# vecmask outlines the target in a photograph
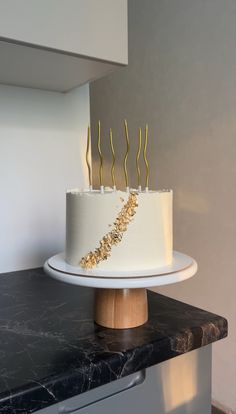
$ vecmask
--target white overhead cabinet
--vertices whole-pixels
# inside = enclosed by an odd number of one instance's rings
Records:
[[[105,75],[119,67],[128,63],[127,18],[127,0],[0,0],[0,83],[65,92],[87,82]]]

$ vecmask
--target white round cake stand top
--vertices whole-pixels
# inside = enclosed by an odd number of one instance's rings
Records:
[[[94,269],[84,269],[70,265],[65,262],[65,257],[64,253],[57,254],[46,261],[44,265],[44,269],[47,274],[57,280],[67,283],[82,286],[107,289],[145,288],[170,284],[180,282],[190,278],[197,272],[197,262],[192,258],[184,254],[174,251],[172,264],[164,267],[159,267],[155,269],[128,271],[123,272]]]

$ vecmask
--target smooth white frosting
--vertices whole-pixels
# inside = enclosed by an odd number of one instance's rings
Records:
[[[136,212],[125,233],[120,243],[112,248],[110,257],[105,261],[100,262],[96,268],[114,271],[121,270],[150,269],[171,264],[172,258],[172,190],[164,191],[137,193],[138,206]],[[66,206],[66,262],[72,265],[78,266],[82,257],[97,248],[104,235],[111,231],[114,222],[118,214],[128,199],[129,194],[122,191],[106,191],[102,194],[98,191],[81,191],[76,189],[67,191]]]

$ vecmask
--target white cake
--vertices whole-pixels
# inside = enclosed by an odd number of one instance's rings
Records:
[[[140,192],[134,191],[128,192],[107,190],[103,194],[99,191],[81,191],[76,189],[67,191],[66,208],[66,262],[74,266],[86,268],[94,268],[115,271],[126,271],[151,269],[171,264],[172,260],[172,190]]]

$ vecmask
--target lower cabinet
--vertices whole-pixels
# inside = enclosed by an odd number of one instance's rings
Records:
[[[39,414],[119,414],[123,412],[131,414],[203,414],[211,414],[211,345],[207,346],[174,358],[157,365],[131,375],[64,401],[48,408],[37,412]]]

